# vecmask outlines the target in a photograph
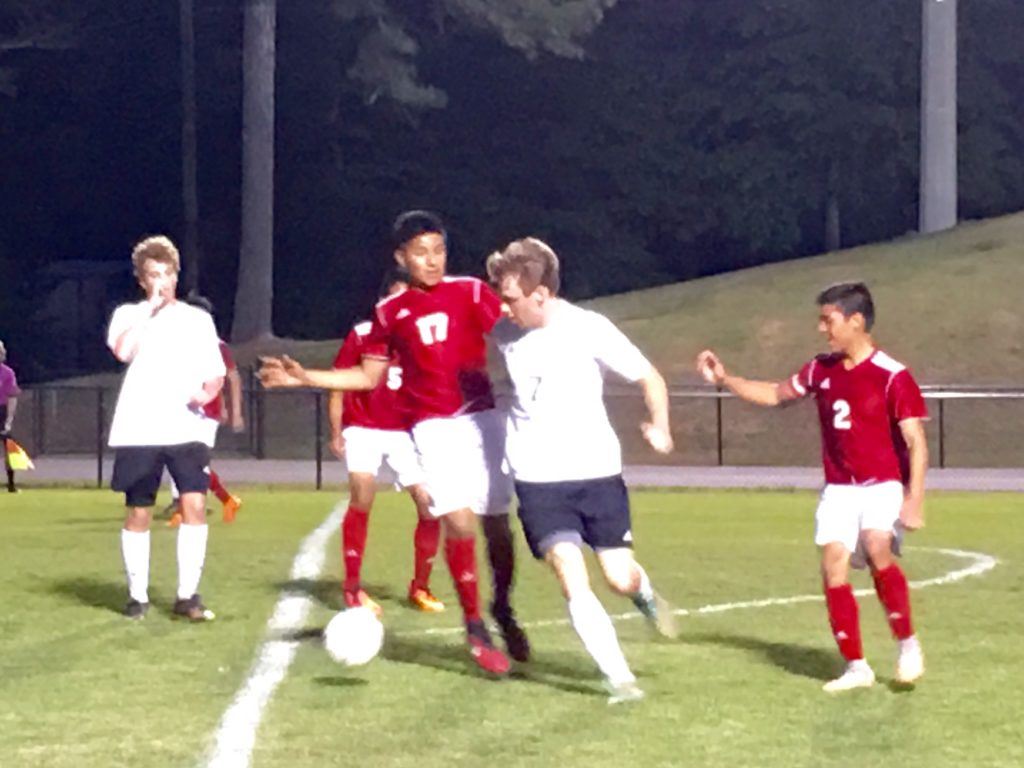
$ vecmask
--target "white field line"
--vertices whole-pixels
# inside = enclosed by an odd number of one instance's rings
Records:
[[[967,566],[933,578],[908,582],[911,588],[918,589],[952,583],[968,578],[981,575],[998,565],[997,559],[987,554],[957,549],[915,547],[910,549],[935,552],[972,562]],[[777,597],[707,605],[692,609],[678,608],[673,612],[681,617],[725,612],[734,610],[760,608],[823,601],[821,593],[786,597]],[[401,636],[462,634],[465,630],[461,627],[446,627],[394,633]],[[523,622],[524,628],[534,628],[569,625],[568,618]],[[632,620],[642,617],[637,611],[611,616],[614,621]],[[854,591],[857,596],[873,595],[875,590],[868,588]]]
[[[267,624],[266,637],[258,651],[256,659],[245,681],[221,719],[212,748],[202,764],[211,768],[244,768],[250,764],[255,738],[264,712],[276,688],[283,680],[299,646],[300,640],[290,638],[290,634],[302,628],[313,602],[309,594],[287,589],[282,593]],[[304,539],[293,562],[289,577],[293,581],[318,578],[323,566],[328,539],[337,531],[347,505],[347,499],[341,499],[323,522]]]

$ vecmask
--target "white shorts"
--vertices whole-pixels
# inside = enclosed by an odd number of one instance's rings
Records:
[[[431,499],[430,513],[437,517],[468,507],[479,515],[508,515],[513,490],[512,481],[505,462],[505,419],[498,411],[492,409],[483,412],[424,420],[413,427],[412,434],[426,478],[426,483]]]
[[[865,530],[877,530],[897,533],[900,510],[904,499],[904,486],[896,480],[872,485],[859,486],[826,484],[822,492],[816,512],[815,544],[819,546],[835,542],[840,543],[851,553],[857,553],[861,532]]]
[[[349,473],[370,474],[385,482],[395,482],[403,488],[423,483],[425,478],[411,435],[405,431],[377,429],[355,426],[343,428],[342,435],[345,441],[345,462]]]

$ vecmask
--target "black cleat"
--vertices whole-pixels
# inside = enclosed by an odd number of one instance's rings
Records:
[[[143,602],[133,599],[129,599],[123,611],[123,615],[127,618],[134,620],[140,620],[144,618],[148,610],[149,606],[149,602]]]
[[[189,598],[176,600],[172,612],[175,617],[185,618],[193,622],[199,622],[210,621],[215,618],[215,614],[204,606],[198,593],[196,593]]]
[[[509,654],[516,662],[529,662],[531,651],[529,641],[525,632],[518,623],[510,606],[503,606],[499,607],[492,604],[491,609],[492,616],[497,624]]]

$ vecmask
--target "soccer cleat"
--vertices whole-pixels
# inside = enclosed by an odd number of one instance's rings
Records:
[[[438,613],[443,612],[445,608],[444,603],[435,596],[432,593],[428,588],[421,588],[410,585],[408,599],[411,605],[420,611],[428,613]]]
[[[360,587],[355,589],[343,589],[345,608],[365,607],[369,609],[376,615],[378,619],[382,617],[383,611],[382,607],[375,601],[369,597],[367,593]]]
[[[673,639],[678,637],[679,633],[674,610],[671,604],[657,593],[652,591],[651,597],[646,599],[638,593],[632,598],[635,605],[654,630],[664,637]]]
[[[604,685],[609,694],[608,701],[609,706],[618,704],[636,702],[641,700],[646,696],[635,680],[616,684],[606,679]]]
[[[177,528],[183,523],[183,515],[179,507],[176,507],[170,518],[168,519],[166,524],[168,527]]]
[[[467,641],[473,661],[482,669],[495,676],[503,676],[507,674],[510,668],[510,663],[507,657],[498,649],[494,645],[489,633],[482,620],[477,619],[467,623]]]
[[[874,672],[864,660],[849,662],[843,675],[824,684],[823,691],[831,693],[840,692],[854,689],[871,687],[875,681]]]
[[[232,495],[223,503],[222,516],[222,521],[225,523],[230,523],[234,522],[238,511],[242,505],[242,501],[239,497]]]
[[[923,654],[919,644],[915,642],[901,641],[901,650],[898,657],[895,677],[897,682],[907,685],[912,684],[922,677],[925,671]]]
[[[193,622],[200,622],[211,621],[215,618],[215,614],[204,605],[201,600],[200,595],[197,593],[188,598],[184,599],[178,598],[173,607],[172,612],[173,616],[187,619]]]
[[[149,606],[149,602],[142,602],[132,598],[128,600],[122,614],[127,618],[134,620],[140,620],[144,618],[148,610]]]
[[[529,662],[531,650],[527,635],[518,623],[510,606],[497,607],[492,603],[491,612],[493,617],[498,626],[509,654],[516,662]]]

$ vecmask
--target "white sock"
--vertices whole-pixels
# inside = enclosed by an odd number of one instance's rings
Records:
[[[179,528],[177,540],[178,586],[177,595],[179,599],[187,599],[197,592],[202,573],[205,558],[208,534],[208,525],[182,524]]]
[[[587,591],[566,601],[572,625],[587,651],[592,657],[603,674],[611,683],[617,685],[635,681],[635,677],[630,670],[622,651],[613,625],[605,609],[593,592]]]
[[[900,652],[904,653],[916,651],[920,651],[920,644],[915,634],[910,637],[899,641],[898,640]]]
[[[121,529],[121,550],[128,583],[129,597],[141,603],[148,603],[148,593],[150,550],[150,531],[137,532]]]

